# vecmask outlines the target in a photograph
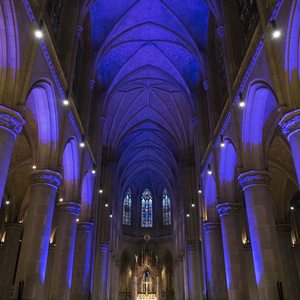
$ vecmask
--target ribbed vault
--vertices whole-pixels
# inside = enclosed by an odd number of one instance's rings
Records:
[[[134,186],[137,191],[148,185],[158,190],[164,186],[171,190],[178,185],[179,162],[193,146],[193,139],[191,123],[196,108],[195,98],[192,96],[206,76],[206,57],[205,53],[209,8],[205,1],[154,0],[126,1],[115,1],[95,1],[90,10],[95,51],[94,62],[94,72],[105,93],[102,99],[101,108],[106,120],[104,131],[104,145],[109,156],[115,157],[117,164],[117,175],[119,188],[124,191],[128,186]]]

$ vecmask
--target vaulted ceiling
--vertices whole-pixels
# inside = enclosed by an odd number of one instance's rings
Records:
[[[178,162],[184,153],[193,147],[192,125],[191,121],[195,113],[195,92],[206,75],[206,57],[205,53],[209,12],[209,7],[204,0],[141,0],[137,1],[129,0],[119,0],[107,1],[97,0],[90,8],[94,54],[94,72],[105,92],[102,96],[102,112],[106,119],[104,133],[104,146],[116,156],[119,182],[124,189],[129,185],[133,185],[138,188],[144,185],[174,187],[178,173]]]

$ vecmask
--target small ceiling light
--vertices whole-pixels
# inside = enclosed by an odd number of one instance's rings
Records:
[[[85,137],[86,136],[82,135],[82,139],[80,143],[80,147],[83,148],[85,147]]]
[[[4,202],[6,203],[4,204],[9,205],[10,203],[10,201],[8,200]]]
[[[76,222],[79,222],[79,218],[78,219],[77,217]]]
[[[91,174],[96,174],[96,166],[97,165],[93,164],[93,168],[91,172],[93,173]]]
[[[105,203],[105,207],[108,207],[109,206],[108,203]]]
[[[195,203],[192,203],[192,205],[190,205],[194,208],[195,207]]]
[[[200,194],[202,194],[202,191],[200,187],[200,185],[199,183],[198,192]]]
[[[68,99],[64,99],[63,101],[63,105],[66,106],[70,105],[69,104],[69,100]]]
[[[291,206],[290,209],[293,210],[295,209],[294,206]]]
[[[34,163],[34,165],[32,165],[32,169],[34,170],[38,168],[37,167]]]
[[[187,212],[186,217],[189,218],[190,216],[189,212],[188,214]]]
[[[245,108],[245,102],[243,98],[243,96],[241,92],[239,92],[239,107],[243,108],[244,106]]]
[[[37,28],[34,32],[35,37],[38,39],[42,39],[43,38],[43,34],[42,30],[38,29]]]
[[[103,189],[100,189],[99,192],[101,195],[103,193]]]
[[[271,21],[272,31],[272,35],[273,39],[277,39],[281,36],[281,32],[278,28],[275,20],[273,20]]]
[[[224,139],[222,134],[221,136],[220,147],[223,148],[225,147],[225,144]]]
[[[111,214],[108,216],[111,218],[114,216]]]
[[[59,198],[59,202],[63,202],[63,198]]]
[[[209,163],[208,168],[207,174],[209,175],[212,175],[212,171]]]
[[[23,222],[23,220],[20,220],[19,223],[22,224]]]

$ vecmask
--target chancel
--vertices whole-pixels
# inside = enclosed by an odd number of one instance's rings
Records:
[[[0,0],[0,300],[300,300],[300,0]]]

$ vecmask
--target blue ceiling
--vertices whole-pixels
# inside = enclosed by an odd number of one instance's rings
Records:
[[[169,190],[176,186],[180,159],[193,145],[193,132],[191,121],[195,113],[195,99],[193,95],[205,76],[206,64],[206,46],[208,22],[210,12],[205,0],[141,0],[137,1],[127,0],[114,0],[108,1],[96,0],[90,9],[93,35],[93,41],[95,66],[94,71],[105,92],[102,101],[102,110],[106,120],[104,132],[104,145],[114,153],[117,160],[117,169],[120,187],[125,191],[129,185],[134,185],[138,188],[147,182],[152,186],[164,186]]]

